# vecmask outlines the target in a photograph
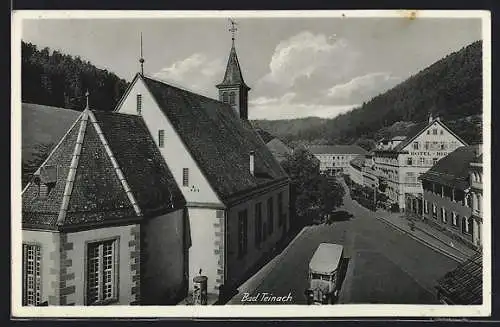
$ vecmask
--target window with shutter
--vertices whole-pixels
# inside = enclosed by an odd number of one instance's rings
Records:
[[[142,112],[142,96],[141,94],[137,94],[136,99],[136,109],[138,114],[141,114]]]
[[[162,130],[159,130],[158,133],[158,146],[161,148],[165,147],[164,146],[164,132],[166,131]]]
[[[183,186],[189,186],[189,169],[187,168],[183,168],[183,177],[182,175]]]
[[[268,233],[271,234],[273,233],[274,229],[274,212],[273,201],[273,197],[272,197],[267,200],[268,217]]]
[[[30,244],[23,244],[23,295],[22,299],[25,306],[35,306],[41,304],[41,246]]]

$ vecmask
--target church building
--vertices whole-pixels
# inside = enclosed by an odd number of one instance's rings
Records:
[[[290,226],[289,201],[289,178],[285,172],[248,121],[248,92],[250,88],[245,84],[238,59],[233,35],[226,71],[222,82],[216,86],[219,91],[219,101],[170,85],[166,82],[141,73],[137,74],[114,112],[142,117],[159,150],[171,171],[185,198],[192,242],[188,255],[190,291],[194,288],[193,278],[201,273],[208,278],[208,293],[225,296],[246,279],[250,271],[286,234]]]
[[[23,262],[23,305],[178,304],[195,288],[194,277],[206,276],[208,296],[220,303],[239,286],[286,235],[290,227],[289,196],[290,180],[285,172],[248,121],[248,87],[244,82],[237,56],[233,35],[226,72],[222,82],[216,86],[219,90],[219,101],[174,86],[144,74],[141,60],[141,72],[136,75],[114,111],[91,111],[88,105],[36,173],[22,194]]]

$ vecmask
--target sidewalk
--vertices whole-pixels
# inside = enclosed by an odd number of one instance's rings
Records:
[[[374,214],[376,218],[393,227],[439,252],[455,260],[460,262],[464,261],[474,254],[476,253],[476,251],[457,241],[445,234],[435,229],[423,222],[418,220],[414,220],[415,229],[411,231],[410,222],[402,213],[393,213],[378,209]]]
[[[238,288],[238,293],[225,304],[231,305],[235,305],[242,304],[241,299],[244,293],[248,293],[252,294],[259,286],[268,275],[271,270],[279,264],[286,255],[295,242],[310,226],[306,226],[295,236],[283,250],[282,252],[277,255],[252,276],[242,284]]]
[[[341,180],[341,184],[343,185],[346,192],[344,200],[348,199],[368,212],[373,214],[375,218],[383,222],[431,248],[436,251],[441,253],[456,261],[463,262],[471,256],[476,253],[476,251],[457,241],[445,234],[433,228],[427,224],[419,220],[413,220],[414,222],[415,229],[411,230],[409,222],[411,222],[401,213],[394,213],[379,209],[375,212],[372,211],[364,207],[350,197],[349,189],[345,182]]]

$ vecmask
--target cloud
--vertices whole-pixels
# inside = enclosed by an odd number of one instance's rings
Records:
[[[370,73],[365,75],[355,77],[346,83],[335,85],[326,91],[326,95],[331,101],[342,102],[346,102],[348,103],[352,101],[361,102],[366,101],[379,94],[393,87],[398,83],[401,82],[401,78],[394,76],[387,72],[378,72],[374,73]]]
[[[353,66],[359,55],[344,39],[338,39],[334,36],[327,36],[323,34],[314,34],[308,31],[304,31],[300,33],[280,42],[276,47],[269,63],[269,73],[264,76],[257,84],[272,84],[283,89],[291,88],[299,79],[311,79],[320,75],[333,79],[343,74]]]
[[[249,102],[249,113],[250,119],[267,119],[271,120],[282,119],[291,119],[315,116],[313,117],[332,118],[338,115],[349,111],[358,106],[357,104],[345,105],[315,104],[293,102],[297,99],[297,93],[289,92],[282,95],[284,96],[271,98],[263,96]]]
[[[222,79],[224,71],[224,66],[221,59],[210,59],[205,55],[201,53],[196,53],[184,59],[175,62],[171,65],[162,69],[158,72],[154,74],[154,77],[160,79],[179,85],[183,88],[189,87],[190,90],[206,95],[211,96],[216,95],[215,85]]]

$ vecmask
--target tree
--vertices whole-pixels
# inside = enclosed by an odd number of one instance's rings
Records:
[[[344,187],[334,178],[326,176],[320,176],[320,181],[319,185],[320,191],[320,204],[321,222],[328,221],[330,216],[337,208],[343,204],[343,198],[345,194]]]
[[[331,179],[320,174],[319,166],[319,162],[312,153],[303,147],[297,147],[282,163],[283,167],[291,179],[291,208],[295,218],[293,222],[294,226],[299,227],[318,220],[322,222],[332,211],[342,203],[343,193],[342,186],[337,183],[335,179]]]

